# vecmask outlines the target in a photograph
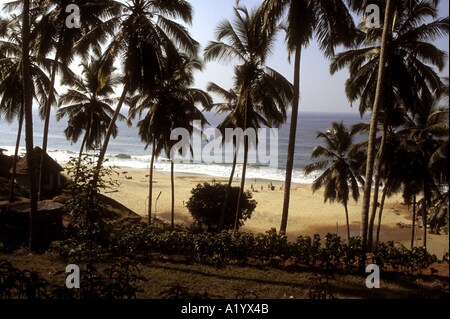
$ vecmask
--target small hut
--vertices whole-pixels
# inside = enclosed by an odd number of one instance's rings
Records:
[[[61,173],[63,169],[60,165],[47,154],[44,155],[43,170],[43,191],[47,194],[53,194],[59,191],[61,187]],[[28,154],[27,154],[17,163],[16,182],[20,185],[29,188],[29,174],[27,158]],[[41,147],[35,147],[33,151],[36,174],[37,177],[39,174],[39,169],[42,151]]]
[[[12,156],[8,156],[4,154],[3,153],[8,150],[0,148],[0,177],[7,178],[7,179],[10,178],[10,170],[13,165],[13,161],[14,161]]]

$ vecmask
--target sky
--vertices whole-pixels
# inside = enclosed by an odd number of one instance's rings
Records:
[[[329,72],[330,61],[325,58],[318,48],[316,42],[312,41],[307,49],[302,51],[301,74],[301,91],[300,111],[310,112],[357,113],[358,109],[357,103],[351,107],[345,95],[345,82],[348,77],[348,71],[344,69],[331,76]],[[214,40],[216,27],[223,19],[233,20],[234,16],[233,9],[236,0],[189,0],[194,9],[194,18],[191,26],[187,26],[193,37],[199,42],[203,49],[209,41]],[[202,72],[197,72],[195,86],[202,89],[206,89],[207,83],[211,81],[225,88],[231,88],[233,81],[233,64],[226,65],[215,62],[208,62]],[[284,75],[289,81],[293,82],[293,66],[289,62],[284,40],[284,34],[280,32],[273,53],[266,64]],[[440,5],[439,12],[440,17],[447,16],[449,11],[449,0],[443,0]],[[240,4],[250,9],[254,8],[262,2],[262,0],[241,0]],[[436,42],[437,46],[447,52],[449,51],[449,36]],[[448,77],[449,69],[448,64],[441,75]],[[0,4],[8,1],[0,0]]]
[[[312,41],[307,49],[302,51],[301,72],[301,90],[300,111],[311,112],[354,113],[358,113],[358,104],[351,106],[345,94],[345,82],[348,77],[348,71],[344,69],[331,76],[329,70],[330,61],[326,59],[320,51],[316,42]],[[233,9],[235,0],[191,0],[194,10],[194,16],[193,25],[189,27],[194,38],[204,47],[208,42],[215,39],[215,30],[219,22],[225,19],[232,21],[234,16]],[[210,80],[225,88],[232,87],[233,65],[225,65],[213,62],[208,62],[203,72],[196,75],[196,86],[203,89]],[[293,65],[289,63],[283,33],[279,33],[275,49],[267,64],[285,76],[289,81],[293,82]],[[440,17],[447,16],[449,11],[449,0],[442,0],[439,10]],[[240,4],[250,9],[260,4],[262,0],[241,0]],[[437,47],[449,52],[449,41],[448,37],[436,42]],[[448,62],[442,75],[449,76]]]

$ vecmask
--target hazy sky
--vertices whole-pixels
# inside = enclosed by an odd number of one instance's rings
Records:
[[[349,77],[346,68],[332,76],[329,72],[329,60],[325,59],[314,40],[302,54],[301,71],[301,98],[300,111],[333,112],[358,112],[358,104],[351,108],[344,91],[345,80]],[[225,19],[232,20],[234,16],[233,9],[236,0],[189,0],[194,8],[194,18],[192,26],[188,26],[192,36],[202,45],[202,50],[208,42],[215,39],[215,29],[219,22]],[[209,81],[215,82],[226,89],[232,87],[233,65],[225,65],[214,62],[209,62],[202,73],[196,73],[196,86],[204,90]],[[278,40],[273,53],[267,64],[281,73],[292,82],[293,78],[293,66],[289,64],[284,42],[284,34],[280,32],[278,36]],[[442,0],[440,7],[440,16],[448,16],[449,8],[449,0]],[[240,3],[250,9],[260,4],[263,0],[241,0]],[[449,48],[448,37],[437,42],[438,47],[448,52]],[[442,75],[449,76],[448,62]],[[0,4],[8,1],[0,0]]]
[[[345,69],[331,76],[329,72],[330,61],[324,58],[323,54],[319,51],[317,44],[313,41],[307,49],[302,51],[301,74],[301,94],[300,111],[333,112],[358,112],[358,104],[351,108],[344,91],[345,81],[348,77],[348,73]],[[226,19],[232,20],[234,16],[233,10],[234,0],[213,1],[209,0],[191,0],[195,12],[193,24],[190,28],[195,39],[200,42],[203,48],[211,40],[215,39],[214,35],[216,27],[221,20]],[[196,85],[201,88],[205,88],[208,81],[213,81],[225,88],[232,87],[233,65],[226,66],[213,62],[209,62],[204,71],[196,76]],[[277,44],[272,56],[268,61],[268,65],[284,75],[288,80],[293,81],[293,65],[289,64],[284,42],[284,33],[279,32]],[[440,16],[448,16],[449,0],[442,0],[440,7]],[[262,2],[261,0],[241,0],[240,3],[248,8],[253,8]],[[448,52],[449,48],[449,42],[448,37],[437,42],[438,47]],[[444,73],[448,77],[448,63]]]

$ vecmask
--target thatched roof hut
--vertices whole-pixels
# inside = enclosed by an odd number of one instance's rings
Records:
[[[43,170],[47,173],[59,173],[63,171],[63,168],[54,160],[46,153],[44,156]],[[16,170],[17,170],[16,174],[21,175],[28,175],[29,171],[28,170],[28,158],[27,160],[28,153],[23,158],[18,161]],[[39,171],[39,167],[41,158],[42,150],[40,147],[33,148],[35,168],[38,173]]]
[[[43,179],[44,191],[47,193],[53,193],[57,192],[60,188],[60,173],[64,170],[61,166],[47,154],[44,155],[43,170]],[[21,185],[25,187],[29,188],[29,181],[28,174],[29,176],[28,163],[28,153],[23,158],[18,161],[16,171],[17,179],[16,177],[16,182]],[[33,150],[34,159],[36,174],[39,174],[39,169],[42,151],[41,147],[35,147]]]
[[[0,177],[9,178],[10,174],[9,175],[9,171],[13,165],[13,156],[7,156],[2,153],[8,150],[2,149],[0,147]]]

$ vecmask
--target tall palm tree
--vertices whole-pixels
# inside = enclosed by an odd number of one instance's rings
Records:
[[[424,102],[414,117],[407,117],[404,130],[399,133],[403,136],[402,142],[403,146],[411,155],[411,162],[414,167],[415,182],[423,195],[423,200],[421,203],[421,212],[423,227],[423,245],[426,249],[427,241],[427,228],[428,220],[427,215],[432,203],[434,194],[441,196],[438,179],[443,172],[447,172],[447,166],[442,167],[430,165],[433,155],[442,145],[442,138],[448,138],[448,122],[442,124],[442,120],[448,120],[445,116],[446,111],[448,115],[448,105],[447,110],[439,108],[437,98],[430,101]],[[440,112],[444,112],[442,117],[436,116]]]
[[[207,90],[220,96],[227,101],[213,104],[210,110],[214,109],[218,114],[227,113],[227,115],[217,127],[217,128],[225,138],[222,143],[233,143],[233,157],[232,168],[230,174],[222,207],[219,224],[219,228],[223,230],[226,216],[225,216],[229,202],[229,197],[237,163],[237,158],[240,144],[238,136],[233,136],[233,140],[227,140],[226,128],[233,130],[244,127],[244,119],[240,115],[239,110],[237,107],[237,101],[240,99],[236,92],[232,89],[227,90],[214,83],[210,82],[208,85]],[[253,128],[258,128],[262,125],[269,126],[268,123],[264,117],[256,113]],[[235,227],[237,227],[238,219],[239,215],[235,215]],[[252,146],[257,147],[257,139]]]
[[[29,16],[30,4],[30,0],[24,0],[22,14],[22,67],[23,91],[23,105],[25,116],[25,132],[26,136],[27,164],[29,173],[30,191],[30,207],[29,238],[29,247],[32,251],[36,249],[36,229],[37,207],[38,199],[36,189],[36,181],[35,166],[33,152],[33,129],[32,106],[32,81],[30,69],[30,21]]]
[[[325,146],[316,146],[311,156],[313,158],[325,158],[315,163],[305,166],[305,174],[309,174],[314,171],[326,169],[312,184],[313,193],[322,187],[325,187],[324,200],[332,202],[337,201],[343,204],[345,210],[348,240],[350,240],[350,230],[348,212],[348,203],[350,190],[355,201],[359,200],[359,190],[358,181],[363,185],[364,182],[358,171],[361,164],[361,153],[357,153],[353,157],[350,152],[353,142],[354,132],[349,131],[342,122],[332,122],[332,128],[324,132],[317,132],[317,138],[322,138],[325,142]]]
[[[199,44],[190,36],[186,28],[172,19],[180,19],[188,23],[192,23],[192,6],[185,0],[152,1],[148,0],[136,0],[124,4],[119,1],[114,1],[121,5],[123,9],[122,14],[116,17],[120,24],[105,52],[103,60],[114,60],[121,56],[120,62],[124,73],[122,93],[110,123],[100,151],[94,176],[93,183],[97,183],[101,166],[104,160],[109,142],[116,121],[127,97],[137,92],[145,95],[153,90],[157,82],[163,77],[162,65],[166,59],[179,59],[179,51],[196,56]]]
[[[225,133],[226,128],[231,128],[235,129],[243,126],[243,122],[241,117],[236,116],[238,96],[233,89],[226,90],[215,83],[209,82],[207,87],[207,91],[218,95],[227,101],[225,102],[215,103],[211,105],[211,109],[208,110],[214,109],[218,114],[227,113],[227,115],[217,127],[217,129],[221,132],[223,136],[228,137]],[[229,197],[237,163],[238,148],[239,146],[237,139],[233,138],[233,141],[223,140],[223,143],[233,142],[233,162],[222,207],[219,223],[219,230],[222,230],[224,227],[226,210],[228,206]]]
[[[41,156],[39,174],[39,197],[42,198],[43,178],[43,170],[44,158],[47,151],[51,106],[56,104],[56,100],[50,92],[54,89],[58,69],[56,65],[60,62],[67,65],[71,63],[75,54],[80,52],[84,56],[90,46],[98,47],[107,34],[101,34],[109,27],[109,33],[112,33],[112,26],[104,22],[104,20],[115,16],[120,12],[120,6],[113,1],[100,1],[78,0],[75,1],[60,0],[49,3],[45,2],[35,8],[37,19],[34,30],[33,35],[35,39],[33,45],[38,55],[45,59],[50,53],[54,52],[54,63],[51,70],[51,82],[48,87],[48,98],[43,108],[43,114],[45,117],[42,146],[43,151]],[[79,28],[74,28],[67,25],[67,15],[66,9],[69,4],[76,4],[80,12],[79,24]]]
[[[59,62],[69,65],[76,53],[86,54],[91,46],[99,48],[100,44],[113,29],[115,16],[120,12],[121,6],[115,1],[62,0],[48,2],[48,1],[33,2],[30,11],[32,26],[30,47],[39,59],[48,59],[50,54],[54,54],[50,75],[51,81],[47,88],[47,98],[41,109],[41,114],[44,118],[44,126],[41,158],[39,168],[39,199],[43,195],[42,188],[44,158],[47,150],[51,106],[56,104],[56,99],[53,94]],[[68,14],[66,11],[69,4],[73,4],[78,7],[80,15],[78,28],[67,25]],[[11,10],[19,6],[24,0],[16,0],[5,5],[6,9]],[[112,21],[105,22],[110,17]],[[68,76],[66,72],[64,79]]]
[[[6,120],[10,122],[14,117],[18,117],[18,130],[16,142],[14,158],[17,159],[20,143],[24,118],[23,95],[22,58],[22,45],[21,22],[15,15],[6,19],[0,18],[0,56],[0,117],[2,113]],[[39,62],[34,55],[30,55],[30,74],[32,78],[31,94],[33,99],[42,104],[46,99],[46,89],[50,81],[46,71],[52,62],[48,59]],[[16,160],[13,163],[10,187],[9,202],[14,200],[14,183],[16,171]]]
[[[337,45],[352,46],[356,31],[353,20],[343,0],[318,1],[304,0],[264,0],[259,10],[264,18],[264,24],[272,30],[278,29],[278,24],[282,22],[286,31],[286,40],[289,56],[294,53],[294,94],[292,102],[292,108],[287,160],[282,216],[280,232],[286,233],[289,209],[290,195],[294,158],[300,94],[300,66],[302,49],[306,48],[314,37],[317,40],[321,49],[327,57],[333,56]]]
[[[338,55],[334,58],[331,67],[332,74],[346,64],[350,68],[350,77],[346,84],[346,92],[351,102],[359,99],[361,112],[371,108],[372,114],[366,165],[365,187],[362,213],[361,218],[361,234],[364,251],[368,242],[368,228],[371,188],[375,157],[375,143],[379,114],[381,109],[385,110],[392,106],[393,96],[397,96],[408,110],[415,112],[420,106],[420,100],[425,97],[430,98],[433,91],[439,88],[442,84],[437,74],[427,63],[435,65],[440,69],[444,68],[445,52],[439,50],[432,44],[428,42],[448,33],[448,19],[437,19],[436,1],[403,1],[386,1],[383,34],[378,30],[367,30],[363,43],[364,49],[351,50]],[[428,24],[424,22],[429,18],[436,19]]]
[[[149,199],[149,225],[151,221],[152,192],[153,176],[153,168],[154,158],[164,151],[171,161],[171,227],[174,228],[174,200],[175,196],[174,189],[174,158],[175,154],[172,147],[178,142],[171,138],[173,130],[177,128],[182,128],[187,130],[191,135],[194,129],[192,124],[194,120],[199,120],[203,124],[207,123],[205,117],[196,106],[198,103],[208,109],[212,103],[212,100],[208,93],[202,90],[189,87],[194,83],[193,71],[202,69],[202,64],[198,59],[186,55],[182,55],[180,60],[166,60],[163,70],[164,74],[163,78],[157,83],[153,91],[143,98],[139,95],[132,99],[130,105],[130,117],[146,112],[142,119],[138,122],[139,134],[142,140],[147,145],[152,144],[152,156],[150,166]]]
[[[241,118],[244,132],[249,128],[255,129],[259,127],[260,118],[263,117],[268,125],[276,127],[286,121],[286,107],[292,99],[293,89],[291,84],[279,73],[265,65],[275,39],[275,32],[269,32],[264,27],[260,16],[256,11],[250,12],[244,7],[235,7],[235,18],[233,22],[226,20],[219,24],[216,31],[216,40],[209,43],[205,49],[204,56],[206,61],[216,60],[227,62],[234,60],[240,64],[235,67],[234,90],[238,97],[235,112],[237,117]],[[248,136],[244,134],[244,156],[240,190],[237,203],[236,216],[239,214],[241,199],[244,189],[248,156],[249,143]],[[236,217],[235,229],[238,226]]]
[[[58,121],[64,117],[68,116],[68,125],[64,132],[67,138],[72,143],[76,143],[84,130],[84,136],[80,147],[77,172],[75,176],[75,182],[78,178],[78,172],[81,161],[83,150],[93,150],[101,141],[106,133],[109,124],[114,111],[111,106],[116,101],[110,97],[114,92],[114,88],[120,83],[120,79],[115,73],[115,68],[111,65],[107,68],[99,61],[99,55],[94,54],[89,60],[84,60],[79,64],[82,68],[82,76],[79,78],[72,78],[64,80],[63,83],[71,87],[59,100],[59,109],[56,115]],[[116,124],[111,135],[115,138],[119,132]],[[124,116],[120,115],[119,120],[127,120]]]
[[[426,130],[439,138],[439,148],[431,155],[429,166],[434,167],[445,173],[448,162],[449,146],[449,137],[448,133],[449,129],[449,125],[448,121],[449,117],[449,81],[448,77],[443,79],[444,81],[444,85],[441,92],[435,96],[436,101],[433,103],[437,103],[436,111],[429,115],[429,119],[428,120],[429,124]],[[443,174],[438,178],[441,183],[448,183],[449,179],[448,170],[447,174]]]

